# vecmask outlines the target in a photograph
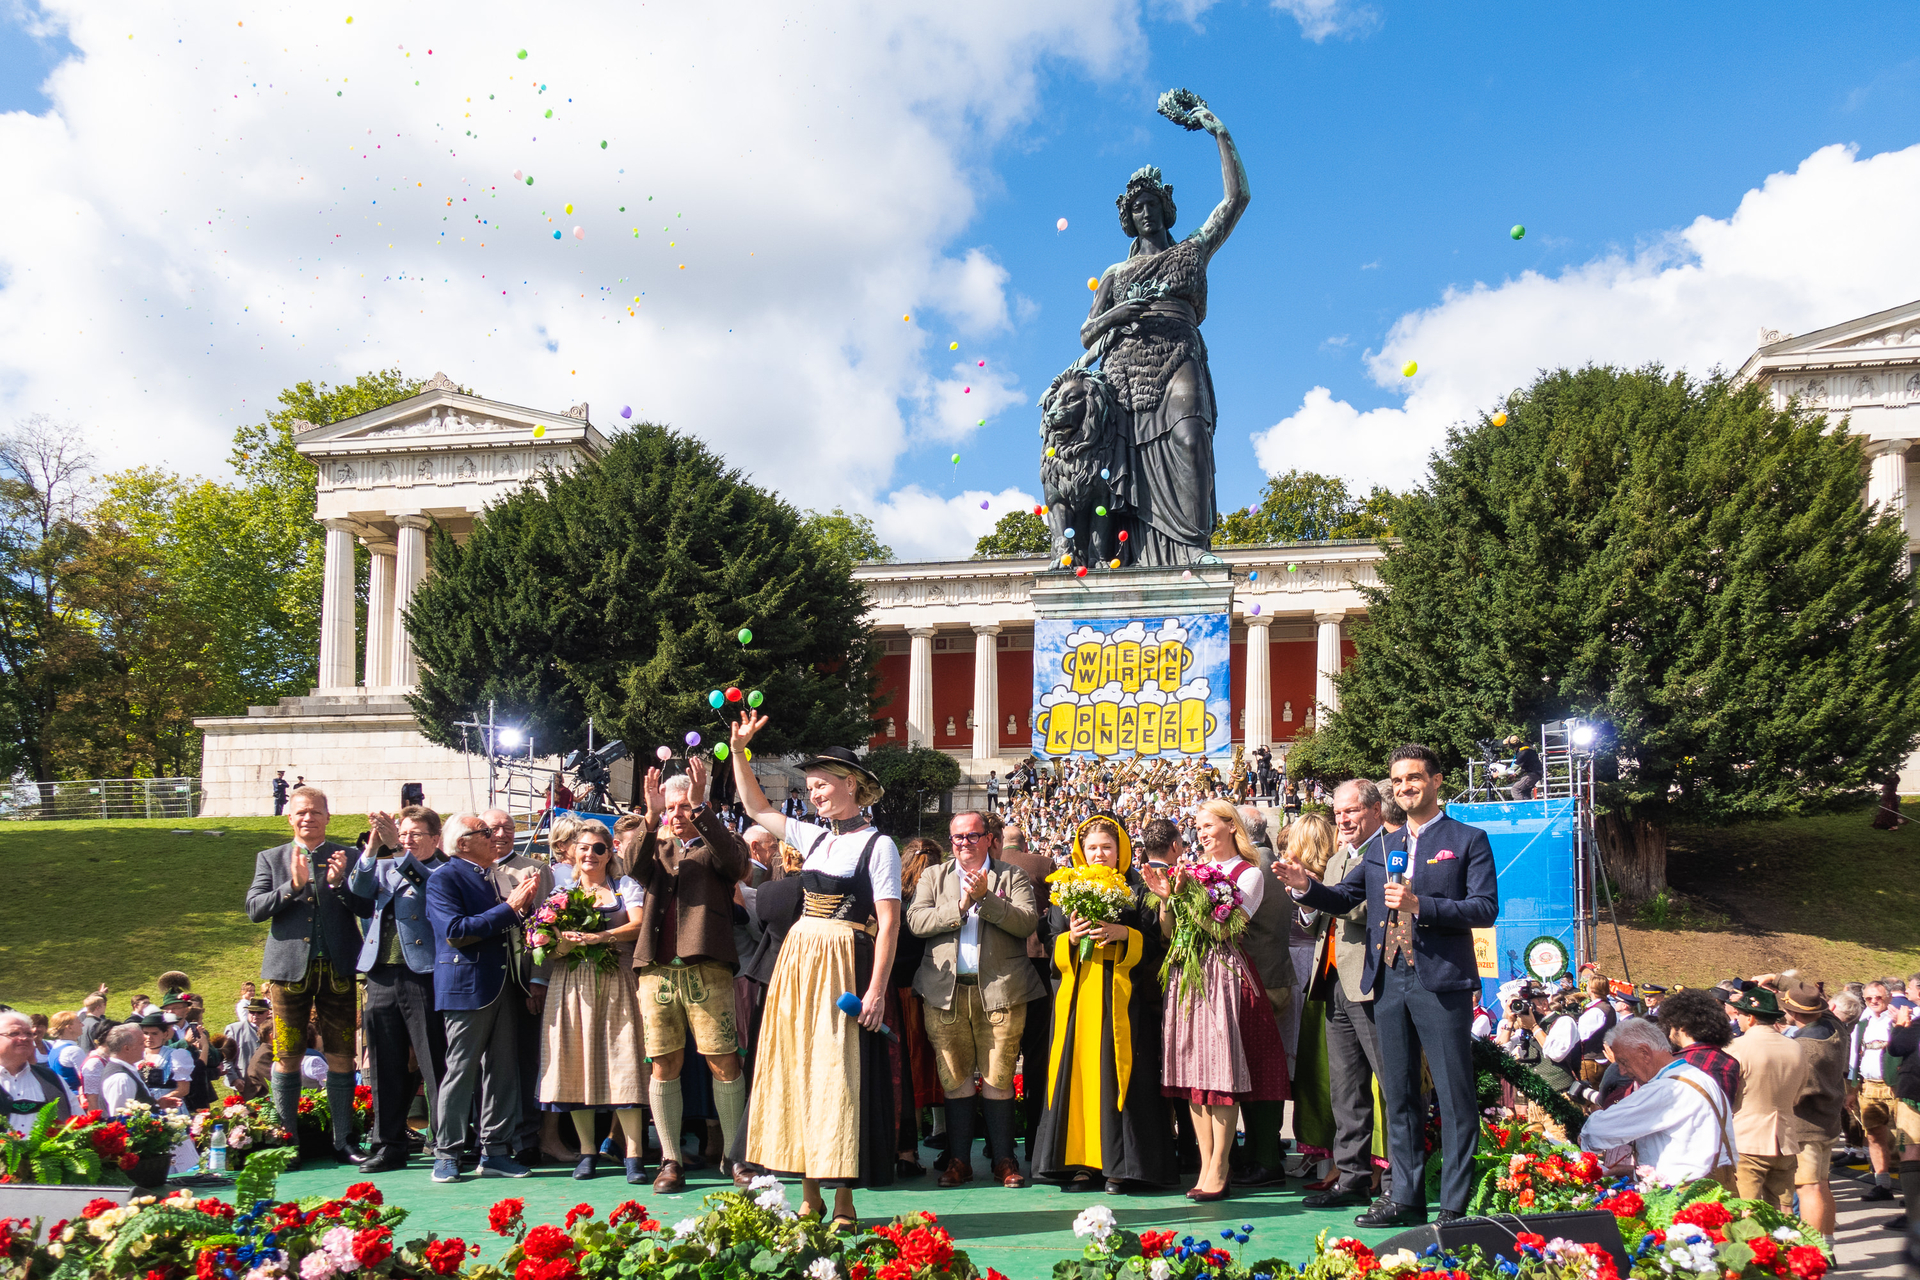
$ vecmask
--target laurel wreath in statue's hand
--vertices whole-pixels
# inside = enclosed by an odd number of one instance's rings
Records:
[[[1186,88],[1175,88],[1161,94],[1156,111],[1172,122],[1190,131],[1205,130],[1212,134],[1224,126],[1209,108],[1205,101]]]

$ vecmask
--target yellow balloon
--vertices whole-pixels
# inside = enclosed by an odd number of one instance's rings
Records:
[[[1403,367],[1402,372],[1404,377],[1411,377],[1415,375],[1418,369],[1417,362],[1410,361]]]
[[[911,318],[910,314],[903,314],[903,322],[910,322]]]
[[[1071,555],[1063,555],[1061,563],[1065,566],[1071,566],[1073,562]]]
[[[957,350],[958,344],[957,342],[950,342],[949,350]]]
[[[1046,451],[1045,456],[1050,458],[1055,456],[1055,447],[1049,447]]]
[[[1503,427],[1508,421],[1507,415],[1503,412],[1494,414],[1491,420],[1492,424],[1497,427]]]
[[[1110,562],[1110,567],[1114,569],[1121,567],[1121,562],[1119,559],[1115,559]]]
[[[534,438],[542,438],[547,430],[544,424],[542,425],[537,425],[533,430],[532,434]]]
[[[564,212],[569,215],[573,213],[574,209],[573,205],[571,203],[567,203],[564,208]]]
[[[1099,283],[1098,277],[1088,277],[1087,286],[1090,291],[1097,291]]]

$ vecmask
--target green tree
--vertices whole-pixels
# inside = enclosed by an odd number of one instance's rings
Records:
[[[870,518],[862,514],[851,514],[836,506],[830,514],[808,511],[803,520],[804,527],[826,552],[837,557],[849,567],[860,562],[891,562],[894,558],[894,550],[881,542]]]
[[[887,790],[873,809],[875,826],[898,841],[918,835],[920,816],[930,799],[959,785],[962,771],[954,758],[934,748],[886,746],[868,752],[865,762]]]
[[[1662,372],[1590,368],[1546,374],[1508,400],[1502,427],[1488,420],[1452,431],[1426,487],[1401,501],[1367,619],[1355,629],[1356,657],[1339,682],[1341,706],[1315,748],[1343,771],[1377,777],[1396,742],[1427,741],[1456,772],[1477,741],[1573,715],[1598,722],[1598,840],[1615,879],[1633,897],[1663,888],[1669,826],[1779,816],[1860,797],[1907,756],[1920,726],[1920,658],[1902,529],[1863,506],[1861,445],[1819,417],[1774,411],[1761,388]]]
[[[1051,551],[1051,533],[1045,519],[1024,508],[1003,514],[992,531],[978,539],[973,554],[973,558],[1038,554]]]
[[[749,484],[696,440],[642,424],[616,437],[607,456],[520,490],[486,510],[463,545],[435,528],[429,541],[430,574],[412,598],[406,621],[424,672],[413,704],[428,737],[457,748],[464,740],[455,723],[494,699],[501,718],[530,730],[540,750],[560,751],[582,742],[589,716],[600,738],[623,737],[644,760],[655,744],[678,743],[689,730],[714,741],[726,714],[709,706],[709,691],[734,686],[762,691],[770,724],[755,743],[770,755],[834,745],[857,745],[871,736],[876,653],[864,621],[864,600],[843,557],[825,554],[794,508]]]
[[[1259,507],[1252,513],[1240,508],[1220,516],[1213,540],[1216,546],[1281,542],[1387,538],[1392,536],[1395,494],[1376,485],[1364,498],[1351,493],[1344,479],[1313,472],[1290,470],[1267,481]]]

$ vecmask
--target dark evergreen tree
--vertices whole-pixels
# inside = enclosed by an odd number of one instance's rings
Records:
[[[1610,870],[1629,896],[1651,895],[1664,885],[1668,826],[1778,816],[1863,796],[1912,749],[1920,722],[1920,658],[1902,529],[1862,504],[1863,458],[1858,441],[1820,417],[1775,411],[1761,388],[1663,373],[1593,368],[1545,374],[1506,403],[1504,425],[1487,420],[1452,431],[1425,488],[1402,499],[1367,618],[1355,629],[1356,657],[1339,681],[1341,706],[1312,746],[1317,768],[1378,778],[1395,743],[1424,740],[1457,772],[1476,741],[1516,731],[1532,738],[1539,723],[1577,714],[1600,724],[1598,836]]]
[[[532,483],[486,510],[463,545],[436,528],[430,539],[430,573],[411,601],[406,620],[423,672],[413,704],[428,737],[452,747],[464,743],[456,723],[494,699],[499,717],[533,733],[538,753],[560,753],[584,742],[586,720],[594,718],[597,739],[623,738],[641,759],[695,731],[708,743],[724,739],[723,716],[738,716],[739,704],[712,709],[710,690],[761,690],[770,722],[754,744],[769,754],[863,743],[871,735],[875,653],[863,620],[865,601],[843,556],[827,554],[793,508],[747,482],[697,441],[645,424],[616,436],[606,457]]]

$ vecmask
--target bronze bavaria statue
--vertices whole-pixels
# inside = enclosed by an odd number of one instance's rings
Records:
[[[1207,266],[1247,208],[1249,192],[1243,163],[1226,127],[1202,100],[1183,88],[1162,95],[1159,112],[1189,130],[1204,130],[1216,137],[1222,165],[1223,198],[1198,230],[1177,242],[1170,232],[1177,218],[1172,189],[1153,165],[1135,171],[1117,202],[1121,227],[1131,239],[1127,258],[1104,271],[1080,337],[1087,354],[1057,378],[1041,401],[1045,450],[1040,471],[1057,560],[1074,566],[1124,564],[1162,566],[1192,564],[1208,552],[1217,515],[1213,442],[1217,409],[1200,326],[1206,316]]]

